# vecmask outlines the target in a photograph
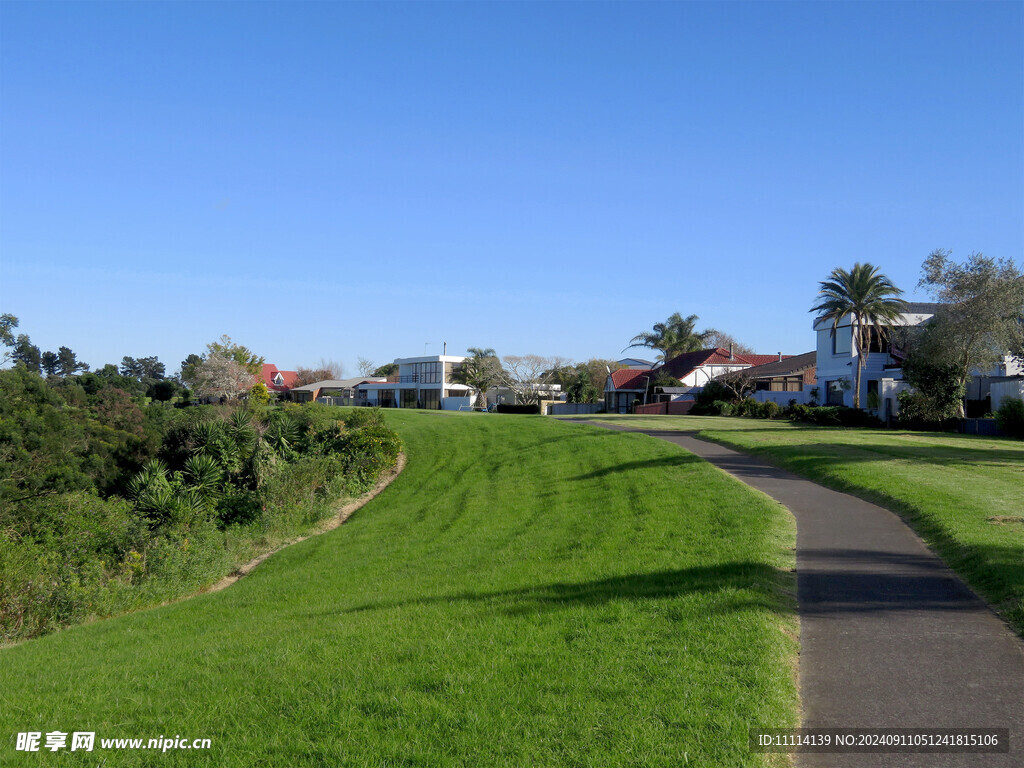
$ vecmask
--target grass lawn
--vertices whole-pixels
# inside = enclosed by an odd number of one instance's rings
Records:
[[[831,428],[796,425],[787,422],[734,418],[681,416],[614,416],[601,418],[611,423],[646,429],[699,430],[700,436],[765,458],[775,464],[823,484],[872,500],[900,513],[934,549],[1024,636],[1024,442],[1007,438],[986,438],[955,434]]]
[[[754,725],[789,727],[797,722],[794,527],[787,511],[674,446],[650,438],[561,423],[541,417],[391,411],[386,415],[405,440],[409,465],[390,487],[337,530],[287,548],[223,592],[80,627],[0,651],[0,765],[290,766],[735,766],[785,764],[785,756],[751,754],[746,731]],[[95,731],[96,752],[15,752],[16,732]],[[210,751],[101,750],[99,738],[162,737],[211,738]]]

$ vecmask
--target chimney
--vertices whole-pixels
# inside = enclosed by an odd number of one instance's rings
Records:
[[[446,351],[447,341],[443,342],[443,356],[447,355],[446,354]]]
[[[778,360],[780,363],[783,359],[783,356],[781,352],[778,352]]]
[[[734,359],[733,348],[733,343],[729,343],[729,359],[732,360]]]

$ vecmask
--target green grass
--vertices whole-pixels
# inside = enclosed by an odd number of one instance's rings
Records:
[[[778,421],[714,417],[627,417],[600,417],[610,423],[646,429],[699,430],[700,436],[762,457],[775,464],[823,484],[871,500],[900,513],[939,555],[1006,618],[1016,631],[1024,635],[1024,442],[1007,438],[989,438],[943,433],[810,427]]]
[[[740,766],[771,764],[784,756],[749,753],[746,729],[756,725],[787,727],[797,724],[796,657],[792,519],[783,508],[674,446],[653,439],[534,417],[396,412],[387,415],[405,442],[409,465],[390,487],[337,530],[285,549],[224,592],[65,631],[0,651],[0,709],[3,725],[0,764],[23,765],[298,766]],[[211,751],[110,751],[27,754],[13,750],[17,731],[95,731],[98,738],[175,736],[212,739]]]

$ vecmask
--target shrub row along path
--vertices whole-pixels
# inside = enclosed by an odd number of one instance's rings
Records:
[[[800,681],[804,728],[1010,728],[1009,754],[799,754],[797,766],[1024,766],[1024,644],[894,513],[863,500],[821,486],[742,453],[696,438],[692,432],[649,431],[607,426],[665,439],[704,459],[790,508],[797,521],[797,576],[801,642]]]

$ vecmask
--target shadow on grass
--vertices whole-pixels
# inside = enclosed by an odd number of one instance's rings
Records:
[[[701,435],[701,438],[761,456],[774,457],[782,461],[831,459],[836,458],[845,463],[873,462],[896,460],[942,466],[952,466],[963,465],[1005,467],[1016,464],[1024,470],[1024,452],[987,448],[972,448],[961,446],[927,446],[869,445],[854,443],[835,443],[813,442],[786,445],[738,447],[738,444],[721,438]]]
[[[413,606],[466,603],[485,603],[509,615],[517,615],[560,610],[582,606],[593,607],[617,601],[669,599],[687,595],[731,592],[729,599],[716,604],[716,611],[758,608],[789,614],[795,613],[783,600],[770,594],[771,590],[787,587],[791,576],[763,563],[739,562],[720,565],[628,575],[578,583],[555,583],[519,589],[487,592],[465,592],[404,600],[369,603],[321,615],[334,615]]]
[[[704,461],[692,453],[686,453],[673,456],[627,462],[595,470],[589,473],[569,478],[569,480],[589,480],[607,476],[618,473],[649,469],[660,469],[676,467],[697,463]]]

